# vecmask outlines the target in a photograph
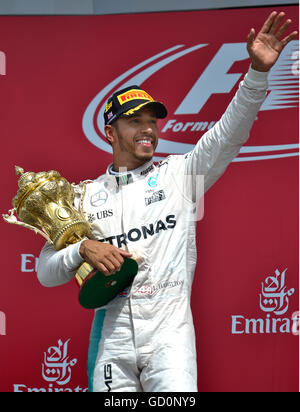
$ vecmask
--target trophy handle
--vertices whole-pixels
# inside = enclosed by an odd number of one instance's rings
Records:
[[[95,270],[93,267],[86,262],[85,262],[81,264],[81,265],[77,270],[75,276],[76,279],[79,287],[81,286],[86,278],[90,273],[91,271]]]
[[[50,244],[54,244],[53,243],[49,237],[49,236],[39,229],[35,227],[17,220],[17,218],[14,214],[14,212],[17,210],[14,208],[9,210],[10,215],[6,214],[2,214],[3,219],[8,223],[18,225],[24,227],[33,231],[37,234],[39,234],[43,236]]]

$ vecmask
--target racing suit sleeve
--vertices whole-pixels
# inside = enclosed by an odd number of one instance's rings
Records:
[[[196,190],[196,176],[204,175],[204,193],[208,190],[224,172],[228,165],[238,154],[241,147],[248,139],[249,133],[261,105],[265,99],[268,86],[267,80],[268,72],[259,72],[254,70],[250,67],[243,80],[240,82],[238,90],[222,117],[211,129],[206,132],[198,142],[193,150],[186,155],[185,170],[186,175],[192,176],[193,182],[193,198]]]
[[[43,286],[50,287],[61,285],[66,283],[74,277],[77,269],[84,261],[79,253],[79,249],[81,242],[76,243],[58,251],[56,251],[50,243],[47,242],[42,249],[39,257],[37,271],[37,276],[39,281]]]

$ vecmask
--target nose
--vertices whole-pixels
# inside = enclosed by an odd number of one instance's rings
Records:
[[[147,134],[151,135],[153,131],[151,127],[146,127],[148,128],[144,128],[140,131],[144,134]]]
[[[144,123],[142,126],[141,131],[142,133],[151,134],[153,133],[153,127],[151,123]]]

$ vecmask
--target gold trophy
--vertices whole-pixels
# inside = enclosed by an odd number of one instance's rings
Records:
[[[9,210],[10,215],[2,215],[6,222],[18,225],[29,229],[43,236],[53,246],[55,250],[59,250],[86,238],[93,239],[91,229],[83,214],[74,208],[73,204],[75,196],[74,185],[70,183],[56,171],[52,170],[48,172],[25,172],[22,168],[15,166],[16,173],[19,177],[18,184],[19,189],[12,201],[13,209]],[[110,276],[106,276],[85,262],[78,268],[75,277],[79,286],[79,302],[84,308],[91,309],[103,306],[124,290],[132,281],[138,270],[137,261],[126,257],[120,271]],[[19,219],[15,215],[15,211]]]

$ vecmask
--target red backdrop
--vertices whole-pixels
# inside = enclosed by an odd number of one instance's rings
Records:
[[[156,98],[165,102],[169,111],[168,118],[160,121],[162,142],[158,149],[158,158],[170,153],[185,153],[221,115],[235,93],[239,82],[249,65],[245,45],[246,37],[252,25],[257,30],[270,12],[270,8],[118,15],[110,16],[0,17],[0,48],[1,52],[0,89],[0,121],[2,148],[1,165],[1,212],[6,213],[17,190],[14,165],[20,165],[27,171],[57,170],[70,181],[76,182],[102,174],[112,159],[102,135],[101,110],[106,99],[113,91],[128,83],[140,84]],[[205,197],[205,214],[197,229],[198,262],[193,289],[192,302],[197,341],[199,378],[199,391],[298,391],[298,326],[294,315],[298,310],[298,87],[298,39],[289,44],[271,73],[268,97],[254,124],[249,141],[237,159]],[[35,270],[36,259],[44,242],[42,238],[27,230],[1,222],[2,259],[0,297],[0,391],[84,391],[87,386],[86,365],[89,331],[93,313],[80,307],[77,301],[77,286],[75,282],[49,290],[38,283]],[[298,9],[295,5],[276,8],[286,11],[298,27]]]

